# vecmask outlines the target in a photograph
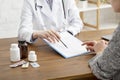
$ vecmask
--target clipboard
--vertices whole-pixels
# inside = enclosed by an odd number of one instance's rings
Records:
[[[87,47],[82,45],[83,42],[72,35],[66,31],[62,32],[60,34],[62,42],[64,42],[65,45],[67,45],[67,49],[60,41],[55,43],[51,43],[45,39],[44,40],[50,47],[54,49],[54,50],[65,58],[69,58],[81,55],[88,53],[87,49],[85,48]]]

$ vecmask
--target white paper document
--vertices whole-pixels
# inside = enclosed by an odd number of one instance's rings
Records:
[[[61,55],[65,58],[68,58],[80,55],[84,54],[88,52],[86,48],[84,47],[86,46],[81,45],[82,43],[82,41],[81,41],[67,32],[62,32],[60,33],[61,39],[61,41],[54,43],[50,43],[49,41],[45,40],[44,41],[55,50]],[[64,43],[67,47],[66,47],[62,44]]]

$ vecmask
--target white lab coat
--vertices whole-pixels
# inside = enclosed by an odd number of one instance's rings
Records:
[[[23,8],[22,12],[21,19],[20,27],[18,31],[18,36],[19,40],[26,40],[28,42],[32,42],[30,41],[31,39],[32,34],[34,31],[38,31],[45,28],[50,29],[50,28],[59,29],[64,26],[64,22],[67,22],[67,28],[64,28],[69,31],[75,35],[82,29],[83,25],[81,20],[80,19],[78,10],[75,4],[75,1],[73,0],[64,0],[65,11],[66,15],[66,20],[64,17],[64,13],[63,9],[62,0],[53,0],[52,12],[49,6],[46,1],[47,0],[36,0],[36,3],[35,0],[24,0]],[[36,5],[34,4],[37,3]]]

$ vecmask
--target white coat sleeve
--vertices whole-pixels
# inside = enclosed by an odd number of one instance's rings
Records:
[[[69,26],[68,31],[72,32],[73,35],[75,35],[80,32],[83,26],[82,20],[80,18],[78,9],[76,5],[75,0],[69,0],[71,1],[67,0],[70,2],[67,2],[71,5],[69,5],[68,14],[68,19],[70,27]]]
[[[24,2],[21,16],[21,20],[20,27],[18,31],[18,36],[19,40],[27,40],[25,41],[30,42],[32,36],[33,30],[32,17],[33,13],[31,12],[33,12],[32,9],[31,4],[30,6],[29,0],[24,0]]]

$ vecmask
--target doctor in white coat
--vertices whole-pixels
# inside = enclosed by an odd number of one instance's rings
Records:
[[[79,33],[83,26],[82,21],[81,21],[79,16],[79,12],[76,6],[75,1],[76,0],[51,0],[53,1],[47,0],[24,0],[23,8],[22,11],[20,27],[18,31],[18,36],[19,40],[24,40],[30,43],[34,42],[37,38],[44,38],[51,42],[59,41],[60,37],[57,31],[63,29],[67,31],[73,35],[77,35],[75,34]],[[68,26],[65,26],[66,25]]]

